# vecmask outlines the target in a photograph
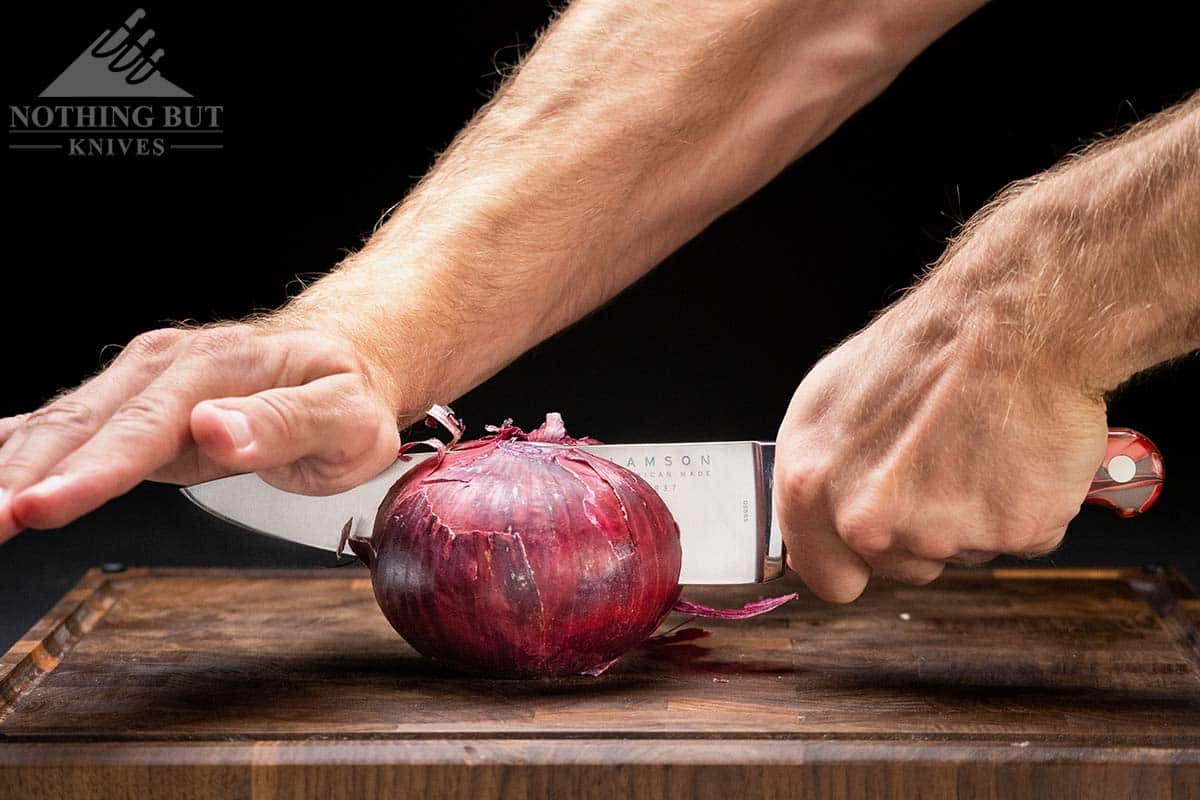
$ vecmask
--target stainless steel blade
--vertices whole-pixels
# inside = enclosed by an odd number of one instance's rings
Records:
[[[592,445],[583,448],[641,474],[660,494],[680,526],[682,553],[681,584],[734,584],[760,582],[780,576],[783,570],[781,535],[770,508],[774,444],[747,441],[707,443]],[[255,475],[240,475],[183,488],[185,496],[210,513],[256,532],[323,549],[335,551],[343,525],[351,518],[358,535],[368,535],[378,507],[390,487],[402,474],[430,454],[421,454],[406,462],[398,461],[375,478],[349,491],[333,496],[309,497],[284,492],[267,484]]]
[[[659,492],[680,527],[682,553],[681,584],[735,584],[760,582],[781,576],[783,571],[782,540],[771,509],[774,444],[744,441],[703,443],[594,445],[583,448],[638,473]]]
[[[325,496],[307,496],[286,492],[269,485],[255,474],[243,474],[182,488],[183,494],[206,511],[227,521],[255,532],[313,547],[336,552],[342,529],[348,519],[354,519],[353,530],[360,535],[369,535],[377,509],[389,489],[405,472],[432,454],[412,454],[412,460],[406,462],[398,460],[374,478],[346,492]]]

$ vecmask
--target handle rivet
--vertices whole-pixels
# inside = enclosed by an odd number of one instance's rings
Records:
[[[1136,473],[1136,465],[1133,459],[1127,455],[1121,454],[1112,458],[1109,462],[1107,469],[1108,473],[1112,480],[1118,483],[1125,483],[1133,479]]]

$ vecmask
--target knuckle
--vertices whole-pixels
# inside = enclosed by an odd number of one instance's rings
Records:
[[[247,325],[228,325],[201,330],[193,334],[187,343],[187,351],[190,356],[209,359],[227,357],[233,353],[250,338],[254,329]]]
[[[309,364],[322,374],[352,373],[361,374],[366,372],[365,363],[359,353],[345,339],[314,331],[305,331],[297,334],[291,346],[303,353]]]
[[[0,445],[2,445],[7,441],[19,430],[23,429],[31,415],[30,413],[26,413],[0,419]]]
[[[943,562],[954,559],[958,554],[960,549],[956,541],[945,532],[937,531],[921,531],[905,537],[905,548],[916,557],[929,560]]]
[[[96,421],[97,415],[94,409],[87,404],[67,396],[54,401],[30,414],[24,423],[36,428],[68,433],[78,433],[90,431]]]
[[[346,468],[305,458],[296,461],[283,468],[264,473],[262,477],[277,486],[303,495],[320,496],[340,493],[353,487],[355,483],[351,474]]]
[[[893,542],[893,533],[891,521],[886,513],[873,504],[856,506],[835,515],[835,526],[839,535],[851,550],[864,555],[876,555],[889,551]]]
[[[789,508],[803,507],[813,502],[825,486],[820,469],[812,464],[790,459],[777,462],[775,469],[775,490],[781,504]]]
[[[338,380],[338,392],[335,409],[339,416],[345,417],[349,421],[364,420],[364,408],[374,406],[376,396],[372,394],[364,377],[358,374],[340,376]]]
[[[162,402],[146,394],[142,394],[129,399],[119,408],[112,418],[113,423],[120,425],[150,430],[156,429],[162,422],[166,416],[167,411]]]
[[[261,394],[257,398],[269,422],[276,430],[276,435],[284,441],[291,441],[297,439],[301,434],[301,423],[304,418],[303,411],[287,394],[279,392]]]
[[[28,481],[37,477],[44,466],[25,458],[18,457],[14,458],[10,457],[5,459],[0,465],[0,485],[9,486],[22,486]]]
[[[122,352],[121,356],[147,360],[155,360],[170,351],[184,335],[184,331],[175,329],[158,329],[145,332],[134,337]]]

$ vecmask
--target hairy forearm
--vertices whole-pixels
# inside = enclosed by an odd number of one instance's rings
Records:
[[[1070,381],[1091,397],[1101,398],[1135,373],[1200,347],[1200,94],[1068,159],[1046,173],[1011,186],[970,221],[928,277],[896,313],[926,314],[931,337],[949,327],[974,333],[971,342],[993,359],[997,371],[1032,371]]]
[[[830,3],[793,0],[713,0],[684,4],[635,0],[579,0],[552,25],[517,72],[439,158],[434,168],[360,251],[293,301],[278,320],[336,327],[381,366],[402,419],[413,419],[429,401],[451,399],[492,374],[522,352],[602,304],[820,140],[884,87],[918,51],[981,3],[977,0]]]

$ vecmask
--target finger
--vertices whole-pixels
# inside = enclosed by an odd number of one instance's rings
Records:
[[[982,521],[994,517],[983,498],[957,498],[953,503],[937,502],[923,504],[915,512],[905,516],[895,531],[893,545],[895,549],[926,559],[945,562],[964,552],[994,552],[996,548],[996,534]]]
[[[870,568],[858,555],[853,552],[837,534],[828,516],[813,509],[802,510],[789,508],[787,512],[781,511],[781,528],[784,540],[787,544],[787,564],[817,596],[829,602],[848,603],[860,596],[870,577]]]
[[[172,367],[154,384],[119,408],[103,428],[84,444],[59,462],[41,480],[17,494],[12,501],[13,517],[27,528],[59,528],[111,499],[130,490],[146,477],[183,456],[190,442],[188,427],[188,405],[182,397],[185,382]]]
[[[190,418],[192,408],[202,400],[251,393],[275,386],[301,383],[328,374],[321,370],[351,371],[357,363],[340,352],[332,352],[326,338],[307,333],[275,335],[270,343],[247,325],[204,331],[189,340],[185,351],[142,393],[124,403],[86,444],[61,461],[42,481],[16,495],[12,502],[13,516],[28,527],[43,528],[59,527],[134,487],[139,481],[185,454],[192,445]]]
[[[25,413],[0,419],[0,445],[6,442],[24,423],[31,414]]]
[[[163,368],[170,350],[184,332],[173,330],[160,330],[138,336],[108,368],[73,391],[54,400],[35,412],[4,420],[0,437],[0,495],[0,543],[10,538],[23,527],[13,509],[13,500],[17,494],[42,479],[67,455],[85,443],[125,400],[145,388]]]
[[[775,463],[774,505],[777,511],[789,566],[818,597],[829,602],[847,603],[856,599],[862,592],[870,577],[870,568],[846,543],[837,533],[830,510],[827,480],[820,466],[807,463],[801,458],[785,458]]]
[[[944,569],[946,563],[936,560],[922,558],[898,551],[874,555],[867,555],[863,558],[877,576],[913,585],[922,586],[930,583],[940,576]]]
[[[870,568],[859,556],[852,552],[836,534],[831,526],[806,526],[802,532],[791,537],[793,545],[789,547],[788,563],[813,593],[827,602],[848,603],[858,598],[865,588],[870,577]]]
[[[165,367],[170,349],[185,332],[173,330],[151,332],[135,338],[110,367],[73,390],[58,397],[33,413],[24,415],[24,423],[9,435],[0,449],[0,484],[15,494],[39,480],[63,458],[85,443],[111,416],[128,399],[145,389]]]
[[[390,411],[365,388],[360,375],[343,374],[322,378],[298,387],[269,389],[247,397],[237,397],[201,402],[191,413],[191,433],[202,453],[216,463],[237,472],[257,472],[270,483],[288,491],[309,494],[333,494],[348,489],[372,477],[394,461],[400,444],[398,429]]]

